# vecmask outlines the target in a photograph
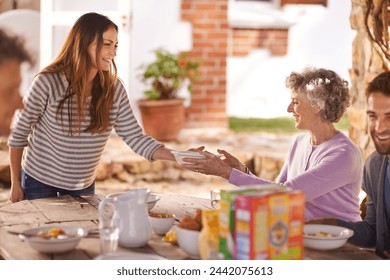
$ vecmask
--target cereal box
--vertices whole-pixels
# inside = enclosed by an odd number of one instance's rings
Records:
[[[234,209],[235,205],[234,201],[236,196],[249,193],[258,192],[263,192],[271,190],[284,190],[285,188],[279,185],[275,184],[267,184],[265,185],[257,185],[241,187],[233,190],[221,190],[220,210],[219,229],[219,251],[224,257],[224,259],[232,259],[234,252],[235,243],[234,238],[235,215]]]
[[[235,259],[303,259],[303,236],[302,238],[304,219],[304,192],[288,190],[284,192],[255,193],[236,196],[235,201],[235,240],[236,238]]]

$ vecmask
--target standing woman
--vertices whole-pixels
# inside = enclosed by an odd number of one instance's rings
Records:
[[[71,29],[57,58],[36,76],[24,99],[25,107],[13,123],[8,143],[10,152],[11,174],[11,203],[25,199],[32,199],[70,194],[76,196],[93,194],[95,190],[95,172],[108,139],[113,129],[132,150],[150,161],[159,159],[175,160],[169,150],[152,138],[144,134],[133,114],[124,85],[118,78],[114,61],[118,44],[118,28],[108,17],[95,13],[87,13],[80,17]]]
[[[334,123],[338,122],[349,105],[349,94],[348,83],[342,79],[334,71],[318,68],[307,68],[302,73],[292,72],[286,81],[286,85],[291,91],[291,101],[287,109],[292,115],[295,121],[295,128],[309,132],[298,135],[293,141],[283,167],[276,181],[284,186],[303,191],[305,195],[305,219],[335,217],[349,221],[361,221],[358,196],[361,188],[363,162],[359,149],[350,141],[348,137],[334,127]],[[245,165],[229,153],[223,150],[217,151],[225,156],[223,160],[209,152],[201,152],[207,157],[203,159],[186,159],[187,162],[195,163],[183,165],[188,169],[205,174],[217,175],[224,178],[234,185],[239,186],[271,183],[249,173]]]

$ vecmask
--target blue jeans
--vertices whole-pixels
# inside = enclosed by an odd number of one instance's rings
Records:
[[[88,187],[84,189],[80,190],[68,190],[62,189],[45,184],[35,179],[29,175],[22,169],[21,180],[21,184],[25,195],[25,199],[31,200],[32,199],[63,196],[64,195],[78,196],[85,195],[90,195],[95,193],[95,181]]]

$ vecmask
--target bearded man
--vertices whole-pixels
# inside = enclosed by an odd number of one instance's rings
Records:
[[[338,219],[317,219],[308,221],[307,223],[317,223],[338,225],[352,229],[355,235],[349,239],[349,242],[364,247],[375,247],[375,253],[383,258],[390,258],[390,72],[384,72],[375,77],[368,85],[366,89],[367,105],[367,112],[370,135],[375,146],[376,150],[366,160],[363,173],[363,190],[367,193],[366,214],[363,221],[355,222],[349,222]]]

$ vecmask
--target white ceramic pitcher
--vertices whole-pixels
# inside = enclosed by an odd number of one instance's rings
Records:
[[[107,196],[100,202],[99,209],[99,216],[101,217],[107,214],[104,210],[107,203],[109,203],[113,205],[117,214],[119,222],[119,245],[123,247],[128,247],[132,248],[144,246],[150,240],[152,232],[148,216],[147,200],[150,190],[145,188],[140,189],[136,189],[121,193],[113,194]]]

